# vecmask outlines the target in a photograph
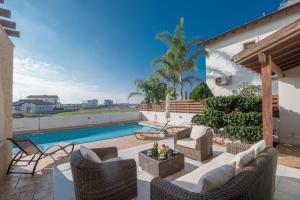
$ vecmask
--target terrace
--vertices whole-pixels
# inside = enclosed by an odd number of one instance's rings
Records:
[[[0,186],[0,200],[29,199],[69,200],[74,199],[124,199],[128,196],[141,200],[174,199],[300,199],[300,155],[299,138],[293,131],[299,120],[300,111],[298,105],[299,96],[300,36],[300,19],[296,21],[234,56],[232,61],[261,75],[262,79],[262,98],[238,96],[220,97],[212,97],[199,101],[171,100],[168,94],[165,101],[142,103],[139,111],[119,113],[86,113],[73,116],[51,116],[14,121],[14,131],[11,118],[11,105],[13,46],[8,36],[19,36],[19,32],[15,31],[15,24],[2,21],[0,23],[4,28],[0,28],[0,62],[1,66],[0,77],[0,169],[1,173]],[[92,128],[107,128],[109,133],[117,130],[116,136],[84,141],[73,138],[69,140],[61,139],[61,141],[70,141],[76,143],[73,153],[67,157],[63,151],[54,154],[55,161],[49,156],[40,161],[33,176],[26,174],[5,174],[12,157],[16,154],[7,138],[20,136],[24,133],[51,131],[47,136],[62,133],[84,130],[87,135]],[[138,126],[154,128],[143,130],[146,135],[153,131],[162,138],[143,140],[133,134]],[[273,96],[271,90],[271,81],[273,73],[277,75],[280,81],[279,96]],[[226,181],[222,180],[227,174],[223,172],[216,177],[211,171],[226,166],[234,171]],[[280,130],[279,141],[273,141],[273,121],[280,119]],[[128,135],[118,135],[120,127],[133,123]],[[12,169],[23,172],[30,172],[34,165],[16,166]],[[97,158],[87,156],[81,146],[94,150]],[[203,180],[215,182],[220,185],[207,189]],[[241,122],[237,125],[235,119],[251,115],[251,120]],[[0,8],[0,16],[10,17],[10,11]],[[162,83],[156,84],[154,77],[147,82],[161,89]],[[155,143],[158,139],[158,145],[167,145],[170,151],[162,146],[156,150]],[[245,155],[251,155],[246,164],[241,164]],[[252,130],[251,126],[258,126],[258,129]],[[224,116],[217,120],[220,113]],[[247,109],[242,105],[251,105]],[[201,192],[199,183],[203,184]],[[292,96],[295,101],[289,101]],[[126,132],[122,127],[121,133]],[[241,168],[237,173],[237,166]],[[25,126],[25,122],[30,124]]]

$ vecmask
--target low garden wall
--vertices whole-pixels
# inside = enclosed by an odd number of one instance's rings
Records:
[[[137,112],[129,112],[115,113],[93,114],[83,114],[79,115],[61,116],[41,117],[31,118],[27,118],[13,119],[13,131],[14,133],[30,131],[35,131],[51,129],[55,129],[73,127],[86,126],[91,125],[104,124],[108,124],[121,122],[138,121],[140,120],[140,114],[137,110]]]

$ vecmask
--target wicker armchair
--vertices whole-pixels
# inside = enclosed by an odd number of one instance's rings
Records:
[[[189,138],[192,130],[192,128],[188,128],[181,131],[177,133],[174,137],[174,146],[175,150],[182,153],[187,157],[191,158],[195,160],[203,161],[211,158],[213,154],[213,148],[212,150],[213,140],[213,133],[211,129],[207,130],[207,131],[204,135],[197,139],[196,140],[196,148],[190,148],[177,144],[177,141],[185,138]]]
[[[71,165],[74,183],[76,199],[79,200],[113,200],[117,199],[122,200],[132,199],[137,197],[137,176],[136,163],[134,159],[122,160],[108,161],[104,161],[118,156],[117,148],[113,147],[109,147],[107,148],[101,148],[93,149],[95,152],[103,162],[99,163],[93,162],[86,159],[82,156],[79,150],[76,151],[72,154],[70,163]]]

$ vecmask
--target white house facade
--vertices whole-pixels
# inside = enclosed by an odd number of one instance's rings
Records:
[[[43,101],[39,100],[30,100],[26,99],[24,100],[20,100],[16,102],[13,103],[12,108],[13,106],[12,112],[15,113],[23,113],[21,114],[28,113],[43,113],[52,112],[55,106],[53,103]]]
[[[27,99],[34,100],[38,100],[51,103],[55,105],[56,108],[60,108],[61,106],[59,97],[56,95],[30,95],[26,97]]]
[[[258,86],[258,93],[260,93],[261,79],[259,74],[237,65],[231,60],[232,56],[238,53],[244,49],[261,40],[280,29],[290,24],[300,18],[300,1],[293,1],[294,4],[282,8],[270,14],[240,26],[217,36],[207,40],[206,43],[206,47],[208,51],[208,56],[206,56],[206,82],[215,95],[233,95],[239,88],[241,83],[246,83]],[[273,94],[278,94],[278,82],[276,77],[274,77],[273,84]]]

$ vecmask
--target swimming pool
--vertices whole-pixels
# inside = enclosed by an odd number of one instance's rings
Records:
[[[67,142],[76,144],[90,142],[112,138],[131,135],[137,130],[150,131],[154,131],[159,129],[157,128],[135,123],[125,124],[118,124],[106,126],[102,126],[87,128],[76,129],[68,130],[64,130],[52,132],[32,133],[21,135],[14,136],[17,138],[27,138],[32,140],[36,144],[40,145],[45,148],[46,148],[56,143],[61,142]],[[17,149],[18,151],[17,147],[14,147],[14,153]]]

